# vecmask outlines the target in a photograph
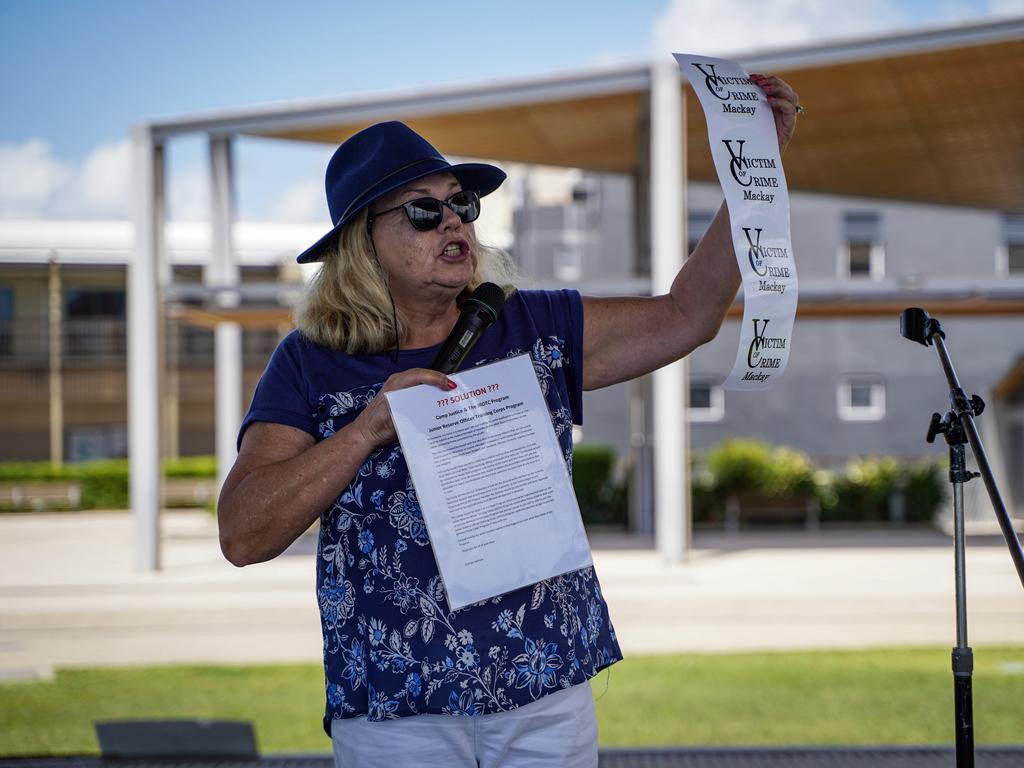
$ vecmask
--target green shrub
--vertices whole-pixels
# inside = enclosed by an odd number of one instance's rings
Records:
[[[0,481],[38,481],[67,479],[67,465],[60,465],[47,462],[0,462]]]
[[[714,493],[725,496],[737,493],[758,492],[765,487],[771,468],[771,446],[760,441],[741,439],[730,439],[722,442],[709,452],[707,458],[707,467],[713,480]]]
[[[195,456],[193,457],[183,457],[175,459],[169,459],[164,462],[164,473],[166,477],[205,477],[209,478],[216,477],[217,472],[216,457],[212,456]]]
[[[948,480],[948,468],[941,462],[933,460],[917,461],[905,467],[904,484],[905,515],[908,522],[931,522],[935,516],[946,497],[945,491]]]
[[[130,506],[129,493],[129,477],[128,462],[124,460],[111,460],[81,464],[69,465],[81,483],[81,508],[86,509],[125,509]]]
[[[944,499],[945,469],[941,463],[930,460],[907,462],[891,457],[872,457],[855,460],[849,463],[844,473],[834,480],[832,497],[823,504],[823,520],[862,522],[883,522],[894,519],[897,506],[902,506],[902,520],[906,522],[931,522]]]
[[[715,524],[722,524],[725,519],[725,500],[718,491],[715,479],[708,469],[699,462],[695,461],[691,476],[691,487],[692,517],[694,523]]]
[[[730,495],[753,494],[771,498],[813,493],[821,505],[823,522],[885,522],[890,520],[896,504],[902,504],[905,522],[930,522],[944,499],[945,468],[934,461],[907,462],[893,457],[867,457],[851,461],[841,473],[816,468],[805,454],[786,447],[774,447],[765,442],[748,439],[729,439],[712,448],[704,460],[695,460],[692,475],[692,493],[694,522],[717,523],[724,521],[724,504]]]
[[[809,457],[804,453],[781,445],[772,451],[772,470],[768,477],[767,485],[764,490],[771,496],[782,496],[802,494],[813,494],[816,490],[815,468]]]
[[[712,477],[715,493],[723,499],[731,495],[748,493],[773,497],[816,492],[815,468],[806,454],[787,447],[774,447],[762,441],[746,439],[731,439],[722,442],[707,454],[707,468]]]
[[[47,462],[0,462],[0,482],[16,482],[65,481],[78,483],[81,493],[78,508],[83,509],[124,509],[130,506],[129,491],[129,462],[124,459],[108,460],[58,465]],[[167,477],[186,477],[207,478],[216,476],[216,462],[213,456],[198,456],[164,461],[164,472]]]
[[[889,503],[898,486],[901,472],[901,464],[893,457],[866,457],[849,462],[843,474],[835,479],[835,504],[823,509],[823,519],[862,522],[881,522],[889,519]]]
[[[585,524],[608,525],[622,527],[627,526],[628,485],[625,481],[616,482],[614,475],[616,455],[615,448],[609,445],[582,443],[575,445],[573,453],[573,484],[583,519]]]

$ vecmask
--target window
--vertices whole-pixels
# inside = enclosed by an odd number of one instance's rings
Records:
[[[125,291],[121,289],[66,289],[65,294],[66,312],[67,318],[125,318]]]
[[[179,357],[179,364],[191,367],[195,366],[204,367],[213,364],[214,346],[214,334],[211,329],[182,324],[177,326],[178,338],[177,353]]]
[[[884,248],[882,244],[880,215],[875,212],[847,212],[844,216],[843,244],[840,249],[839,275],[854,278],[867,278],[880,281],[884,276]]]
[[[64,294],[66,317],[64,324],[64,352],[67,357],[85,360],[101,357],[123,357],[126,350],[126,295],[123,289],[99,289],[67,288]]]
[[[127,457],[127,426],[118,424],[99,426],[78,426],[66,428],[65,437],[65,455],[68,461],[77,462]]]
[[[573,204],[591,211],[599,211],[601,203],[601,186],[599,180],[595,178],[583,178],[573,185],[571,192],[571,199]]]
[[[997,273],[1005,275],[1024,275],[1024,214],[1004,214],[1002,220],[1002,244],[997,255]]]
[[[688,212],[687,225],[687,254],[692,253],[695,248],[713,220],[714,212],[707,210],[697,210]]]
[[[0,356],[7,357],[13,353],[13,335],[14,303],[13,288],[5,286],[0,286]]]
[[[689,389],[689,399],[688,416],[691,422],[713,422],[722,420],[724,416],[724,392],[717,380],[697,378],[691,378]]]
[[[842,421],[877,421],[883,419],[885,415],[885,386],[880,377],[872,376],[851,376],[840,382],[837,393],[838,415]]]

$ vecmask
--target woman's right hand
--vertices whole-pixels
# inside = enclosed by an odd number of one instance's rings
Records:
[[[444,374],[430,369],[414,368],[394,374],[387,379],[383,386],[353,423],[365,440],[375,449],[396,442],[397,438],[387,398],[383,396],[386,392],[398,390],[422,384],[434,386],[446,392],[451,391],[457,385]]]

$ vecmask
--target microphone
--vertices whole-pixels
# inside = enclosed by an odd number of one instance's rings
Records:
[[[503,290],[497,284],[486,282],[478,286],[474,292],[464,302],[459,319],[429,367],[446,374],[455,372],[461,365],[470,350],[477,342],[483,333],[499,316],[503,308],[506,298]]]

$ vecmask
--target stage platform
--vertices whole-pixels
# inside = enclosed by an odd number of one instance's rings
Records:
[[[601,752],[599,768],[949,768],[956,763],[952,747],[894,747],[830,748],[695,748],[609,749]],[[1,768],[334,768],[330,755],[278,755],[245,760],[161,759],[104,759],[97,757],[64,757],[0,759]],[[1020,768],[1024,763],[1024,746],[984,746],[976,749],[976,768]]]

